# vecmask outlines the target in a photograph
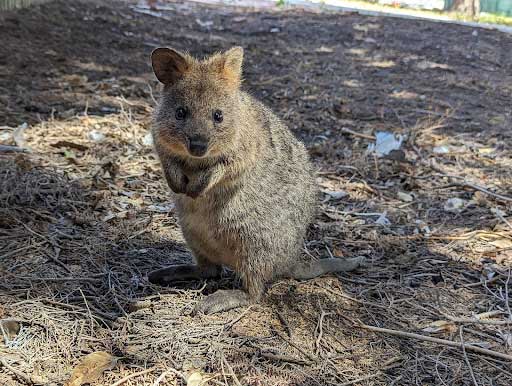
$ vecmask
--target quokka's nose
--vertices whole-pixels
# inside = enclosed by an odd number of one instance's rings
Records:
[[[191,155],[195,156],[200,157],[206,154],[208,147],[208,145],[207,140],[202,137],[199,136],[189,137],[189,151]]]

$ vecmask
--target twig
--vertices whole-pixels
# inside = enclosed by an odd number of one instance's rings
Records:
[[[328,292],[341,297],[362,305],[367,306],[371,306],[379,308],[388,310],[390,306],[386,306],[371,302],[357,299],[348,295],[344,294],[340,291],[341,292],[337,292],[329,288],[318,286],[322,289]]]
[[[340,384],[339,386],[347,386],[362,382],[363,381],[367,380],[372,379],[381,375],[382,374],[381,372],[377,372],[377,373],[367,375],[363,377],[358,378],[354,380]]]
[[[164,379],[168,374],[172,373],[178,376],[184,380],[186,381],[185,376],[179,371],[173,368],[169,368],[165,371],[157,378],[153,384],[153,386],[158,386]]]
[[[307,352],[291,340],[276,330],[274,328],[274,331],[277,335],[291,346],[298,350],[298,351],[304,355],[312,362],[316,362],[316,358],[312,355]]]
[[[72,275],[73,273],[67,266],[66,264],[59,260],[60,253],[61,249],[58,247],[52,244],[52,245],[54,249],[55,255],[51,255],[51,254],[48,255],[52,260],[53,261],[64,269],[68,273]]]
[[[29,151],[28,150],[24,148],[21,148],[17,146],[4,145],[0,145],[0,152],[6,152],[4,153],[15,152],[21,152],[25,153]]]
[[[465,181],[464,177],[454,175],[450,175],[444,172],[440,167],[436,165],[434,161],[429,162],[422,162],[426,166],[439,173],[444,177],[452,179],[452,182],[450,184],[437,187],[437,189],[442,189],[456,186],[460,187],[464,187],[471,188],[504,201],[512,202],[512,197],[505,196],[497,193],[495,193],[486,188],[479,185],[475,184]],[[458,180],[464,180],[460,182],[454,180]]]
[[[149,90],[150,96],[153,101],[156,104],[154,105],[158,105],[158,102],[154,96],[152,88],[150,84],[148,82],[147,85]]]
[[[361,324],[359,327],[368,330],[376,332],[384,333],[392,335],[420,340],[435,343],[452,347],[460,348],[461,344],[458,342],[442,339],[432,337],[418,334],[395,330],[383,328]],[[507,360],[508,361],[512,361],[512,355],[508,355],[503,353],[491,350],[486,349],[476,346],[465,344],[464,347],[467,351],[471,351]]]
[[[118,386],[123,384],[129,380],[138,376],[144,375],[154,371],[158,368],[154,367],[149,369],[148,369],[135,373],[129,375],[117,381],[110,386]]]
[[[292,332],[290,327],[288,323],[280,311],[276,311],[278,317],[285,330],[287,334],[291,339],[292,335]]]
[[[449,315],[438,309],[438,312],[451,321],[457,323],[475,324],[498,325],[507,325],[512,324],[512,320],[493,320],[483,319],[475,317],[474,318],[456,317]],[[498,312],[501,313],[503,312]]]
[[[502,221],[508,226],[512,229],[512,223],[511,223],[502,215],[498,209],[498,208],[493,209],[495,210],[491,210],[496,216],[497,217]]]
[[[263,352],[263,351],[259,354],[263,357],[272,360],[284,362],[292,363],[300,365],[310,365],[312,362],[304,360],[287,355],[279,354],[275,354],[268,352]]]
[[[4,358],[0,357],[0,365],[4,366],[5,368],[11,372],[18,378],[23,381],[27,384],[31,385],[38,384],[42,384],[43,382],[36,381],[34,380],[28,375],[19,370],[16,369],[7,363],[7,362]]]
[[[451,187],[457,187],[470,188],[481,192],[496,198],[503,201],[512,202],[512,197],[505,196],[491,191],[484,187],[466,181],[458,182],[454,181],[452,183],[438,187],[436,188],[439,189],[443,189]]]
[[[509,284],[511,277],[511,268],[509,267],[507,279],[505,282],[505,295],[504,293],[505,300],[505,304],[509,317],[509,321],[512,321],[512,312],[510,307],[509,296]]]
[[[253,305],[251,305],[247,307],[247,309],[242,312],[239,316],[235,318],[224,326],[224,330],[226,330],[230,328],[239,321],[251,310],[252,306]]]
[[[467,365],[472,379],[474,384],[474,386],[479,386],[476,380],[473,370],[466,352],[463,336],[463,326],[460,326],[459,331],[460,338],[461,342],[461,346],[464,358],[465,361]]]
[[[362,133],[356,132],[346,127],[342,127],[341,130],[342,133],[349,134],[353,136],[362,138],[370,140],[375,140],[376,138],[375,136],[371,135],[364,134]]]
[[[318,330],[318,334],[317,338],[315,342],[316,350],[316,355],[319,355],[320,351],[320,346],[323,335],[323,320],[327,314],[326,314],[324,310],[322,308],[321,313],[317,326],[315,330]]]
[[[222,362],[224,362],[231,373],[231,376],[237,386],[242,386],[238,378],[233,370],[233,369],[229,363],[225,358],[223,353],[221,353],[221,358]]]
[[[87,310],[89,315],[90,321],[91,332],[94,331],[94,320],[92,314],[85,296],[81,288],[79,288],[79,291],[83,299]]]

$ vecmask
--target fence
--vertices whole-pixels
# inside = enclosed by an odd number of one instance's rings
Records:
[[[512,0],[480,0],[480,11],[483,12],[508,16],[512,16]],[[44,2],[50,0],[0,0],[0,11],[25,7],[30,5]],[[422,8],[442,8],[437,6],[441,0],[382,0],[378,2],[388,3],[386,2],[399,3],[403,3],[409,5],[411,3]],[[453,3],[453,0],[444,0],[444,9],[449,9]]]
[[[480,12],[495,14],[506,16],[512,16],[512,0],[480,0]],[[449,9],[453,4],[454,0],[445,0],[445,9]]]
[[[42,3],[50,0],[0,0],[0,11],[10,10],[12,9],[26,7],[33,4]]]

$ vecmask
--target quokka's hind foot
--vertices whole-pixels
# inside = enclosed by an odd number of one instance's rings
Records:
[[[226,311],[247,305],[250,303],[250,296],[247,292],[240,290],[219,290],[208,296],[197,304],[193,311],[194,316],[196,313],[211,314]]]
[[[349,259],[327,258],[298,264],[290,270],[289,277],[294,279],[305,280],[317,277],[327,273],[346,272],[352,271],[358,268],[364,260],[364,257],[357,257]]]
[[[193,264],[183,264],[168,267],[156,270],[149,273],[148,278],[151,283],[163,286],[167,286],[179,282],[212,278],[220,276],[221,271],[220,267],[214,266],[203,267]]]

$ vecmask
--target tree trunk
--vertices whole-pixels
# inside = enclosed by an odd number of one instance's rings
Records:
[[[478,16],[480,12],[480,0],[454,0],[453,3],[450,8],[451,11],[459,12],[473,17]]]

